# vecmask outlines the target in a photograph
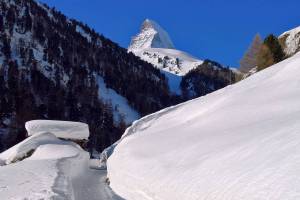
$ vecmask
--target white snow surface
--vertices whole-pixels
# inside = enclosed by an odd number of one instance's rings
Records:
[[[29,135],[34,135],[43,132],[48,132],[52,133],[57,137],[66,139],[87,140],[89,136],[89,128],[87,124],[79,122],[62,121],[48,120],[34,120],[32,121],[26,122],[25,127]]]
[[[135,122],[127,130],[109,158],[107,163],[108,173],[112,189],[123,198],[131,200],[164,200],[168,199],[177,200],[197,200],[206,199],[223,200],[227,199],[234,200],[263,200],[267,199],[278,200],[300,200],[300,100],[300,53],[284,61],[259,72],[240,82],[205,96],[161,111],[143,118]]]
[[[40,199],[74,199],[71,180],[70,179],[86,172],[88,168],[88,161],[89,157],[88,153],[82,150],[79,146],[74,143],[60,140],[52,133],[45,132],[33,135],[10,149],[0,154],[0,159],[7,165],[0,167],[0,193],[1,199],[8,199],[12,200],[17,199],[29,199],[33,200]],[[21,161],[16,159],[21,158],[31,150],[35,150],[32,156]],[[13,159],[17,163],[10,163]]]
[[[106,171],[97,169],[95,159],[90,162],[88,153],[83,150],[75,143],[58,139],[55,135],[51,133],[44,132],[35,134],[0,155],[0,199],[7,200],[54,200],[118,200],[122,200],[109,187],[106,181]],[[23,156],[31,150],[34,150],[33,154],[29,157],[22,160],[18,158],[25,158]],[[15,159],[14,163],[8,162]]]
[[[203,61],[196,58],[183,51],[173,49],[153,48],[147,48],[149,49],[145,49],[138,51],[133,52],[134,54],[144,60],[152,64],[158,68],[163,70],[174,74],[179,76],[183,76],[191,70],[203,63]],[[160,59],[164,60],[161,62],[158,60]],[[166,58],[165,62],[164,58]]]
[[[36,150],[40,145],[47,144],[54,144],[59,143],[59,141],[55,135],[51,133],[45,132],[43,132],[35,135],[26,139],[20,143],[0,154],[0,161],[1,159],[3,164],[11,164],[12,162],[16,162],[18,159],[23,158],[26,154],[32,150]]]
[[[286,54],[290,56],[296,53],[300,48],[300,26],[285,32],[278,37],[281,38],[286,38],[285,41],[285,48],[284,50]]]

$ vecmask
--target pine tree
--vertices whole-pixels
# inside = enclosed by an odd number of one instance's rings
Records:
[[[256,34],[250,46],[244,55],[240,62],[240,71],[245,72],[249,72],[252,68],[256,67],[258,63],[257,64],[258,59],[258,55],[262,45],[262,41],[260,35],[258,34]]]
[[[264,44],[261,48],[258,56],[258,71],[262,70],[274,64],[275,63],[274,60],[273,55],[271,51],[268,46]]]
[[[277,63],[283,60],[285,56],[285,55],[281,46],[277,37],[271,34],[272,35],[267,36],[265,40],[264,39],[264,44],[268,46],[273,56],[274,62]]]
[[[261,70],[266,68],[281,61],[285,58],[285,55],[277,37],[271,34],[270,35],[266,37],[262,46],[259,53],[258,60],[258,70]]]

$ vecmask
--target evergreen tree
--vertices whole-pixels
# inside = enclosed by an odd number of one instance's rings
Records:
[[[271,34],[272,35],[267,36],[265,40],[264,39],[264,44],[269,48],[273,56],[274,62],[277,63],[283,60],[285,56],[285,55],[277,37]]]
[[[270,35],[266,37],[262,46],[259,53],[258,58],[258,70],[261,70],[266,68],[281,61],[285,58],[285,55],[277,37],[271,34]]]
[[[267,45],[263,44],[260,50],[258,57],[258,69],[259,71],[268,67],[274,64],[275,63],[274,60],[273,55],[271,51]]]
[[[245,73],[250,71],[250,70],[258,65],[258,55],[262,45],[262,41],[260,35],[258,34],[256,34],[250,46],[244,55],[240,62],[240,71],[245,72]]]

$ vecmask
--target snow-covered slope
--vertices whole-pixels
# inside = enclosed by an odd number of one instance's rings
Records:
[[[280,40],[284,48],[285,53],[289,56],[293,55],[300,50],[300,26],[285,32],[279,36],[279,40]]]
[[[140,118],[140,114],[134,109],[130,106],[127,99],[120,95],[114,90],[110,88],[108,88],[104,81],[102,77],[98,76],[97,78],[98,86],[99,84],[99,89],[98,93],[99,97],[100,98],[105,102],[111,103],[113,107],[113,113],[114,121],[118,123],[123,117],[124,119],[126,124],[130,124],[134,121]]]
[[[176,50],[168,34],[162,27],[152,20],[146,19],[141,27],[140,33],[132,39],[130,46],[128,47],[128,51],[133,53],[138,56],[142,59],[152,64],[162,70],[168,72],[181,76],[186,74],[189,71],[202,63],[202,61],[180,50]]]
[[[108,173],[112,188],[120,195],[126,199],[135,200],[155,200],[170,199],[174,200],[227,199],[233,200],[248,199],[296,200],[300,198],[300,164],[299,160],[300,156],[300,80],[300,53],[284,61],[259,72],[240,82],[200,98],[161,111],[143,118],[135,123],[128,129],[108,160]]]
[[[192,69],[193,69],[204,62],[182,51],[174,49],[154,48],[147,48],[140,51],[135,51],[134,53],[141,58],[146,61],[153,64],[160,69],[175,74],[179,76],[183,76],[184,75]]]

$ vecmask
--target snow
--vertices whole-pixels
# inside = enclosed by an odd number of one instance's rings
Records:
[[[158,68],[163,70],[174,74],[179,76],[183,76],[191,70],[195,68],[203,63],[203,61],[196,58],[192,56],[185,52],[179,50],[171,49],[154,48],[150,48],[148,49],[144,49],[140,51],[137,51],[133,52],[135,55],[150,63],[151,63]],[[164,62],[159,62],[159,59],[163,59],[167,57],[168,58],[165,65],[164,66]],[[178,59],[179,63],[179,67],[176,63]]]
[[[76,27],[76,32],[80,33],[83,37],[87,39],[88,42],[91,42],[92,40],[91,36],[82,29],[82,26],[81,28],[78,24]]]
[[[299,50],[300,42],[300,26],[285,32],[279,36],[279,39],[282,39],[286,37],[285,42],[285,48],[284,50],[286,54],[290,56],[294,54]]]
[[[26,154],[32,150],[36,150],[40,145],[47,144],[58,143],[59,141],[54,134],[46,132],[44,132],[35,135],[26,139],[20,143],[0,154],[0,160],[2,160],[2,162],[6,164],[10,164],[18,160],[18,159],[22,159]]]
[[[67,199],[74,200],[94,200],[98,199],[107,200],[122,200],[109,187],[106,180],[106,171],[96,167],[96,161],[92,160],[90,164],[89,154],[78,145],[72,142],[58,139],[54,134],[46,132],[37,133],[18,144],[0,155],[0,195],[1,199],[17,200],[22,199],[38,200],[43,199],[47,200],[54,199],[63,200]],[[32,155],[22,160],[16,160],[16,158],[21,158],[31,150],[34,150]],[[12,159],[18,161],[14,163],[8,162]]]
[[[200,98],[166,109],[145,117],[135,122],[126,131],[107,162],[108,174],[112,189],[125,199],[136,200],[172,199],[173,200],[228,199],[232,200],[249,199],[295,200],[300,199],[300,161],[300,137],[299,133],[300,127],[300,67],[300,53],[284,61],[259,72],[240,82]]]
[[[180,76],[173,74],[173,73],[162,70],[161,69],[161,73],[163,73],[166,77],[168,79],[168,83],[170,91],[175,94],[180,95],[181,95],[181,89],[180,85],[182,80],[182,76]]]
[[[77,145],[71,142],[59,140],[54,134],[45,132],[43,133],[35,134],[0,155],[0,159],[6,161],[4,166],[0,167],[0,194],[1,198],[6,199],[51,199],[55,198],[60,199],[72,199],[73,194],[71,188],[68,178],[75,176],[87,170],[89,156],[87,152],[85,152]],[[13,164],[10,161],[20,157],[31,150],[35,150],[32,156],[22,161],[20,160]],[[66,163],[72,166],[72,168],[60,169],[61,164]]]
[[[87,124],[79,122],[60,121],[48,120],[34,120],[32,121],[26,122],[25,127],[29,135],[34,135],[38,133],[45,132],[49,132],[53,133],[56,137],[68,139],[83,140],[87,140],[89,136],[89,128]]]
[[[133,37],[132,41],[128,50],[133,51],[148,48],[166,48],[170,49],[174,48],[174,46],[167,32],[158,24],[152,20],[148,19],[147,19],[143,22],[140,33],[137,36]]]
[[[177,75],[177,76],[183,76],[187,73],[192,69],[203,63],[203,61],[188,54],[188,53],[178,50],[176,50],[167,32],[159,25],[155,22],[151,20],[147,19],[142,25],[141,31],[137,36],[133,38],[129,47],[128,46],[128,51],[133,53],[139,57],[143,60],[148,62],[152,64],[156,67],[164,71]],[[177,93],[177,89],[171,88],[174,89],[173,92]],[[178,81],[181,77],[176,78],[178,79]],[[171,86],[174,83],[170,83]]]
[[[140,118],[140,114],[134,109],[130,106],[127,100],[127,99],[120,95],[114,90],[107,87],[102,77],[98,76],[97,78],[99,87],[99,97],[103,100],[107,102],[111,102],[113,108],[114,120],[114,121],[118,122],[120,121],[120,117],[123,116],[126,124],[130,124],[134,121]]]

